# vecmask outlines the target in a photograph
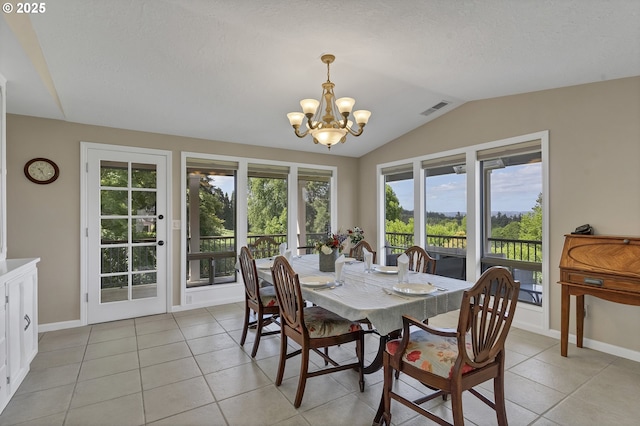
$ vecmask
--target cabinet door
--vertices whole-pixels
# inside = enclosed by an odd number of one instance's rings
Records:
[[[7,325],[6,329],[7,347],[7,374],[11,381],[11,387],[15,383],[18,378],[27,374],[21,362],[22,354],[22,336],[20,316],[21,309],[20,286],[21,288],[22,276],[7,282],[6,287],[8,302],[6,307],[7,311]]]
[[[22,324],[21,329],[23,334],[22,341],[22,362],[29,365],[37,353],[38,346],[37,319],[37,271],[34,269],[26,274],[22,279],[20,292],[21,300],[21,311],[20,316]]]
[[[0,363],[0,413],[9,401],[9,386],[7,383],[7,359],[6,316],[5,289],[4,283],[0,287]]]
[[[30,363],[37,353],[37,302],[35,302],[35,293],[37,289],[37,271],[34,267],[21,276],[7,282],[8,306],[8,328],[7,340],[8,348],[8,370],[12,392],[17,388],[28,372]]]

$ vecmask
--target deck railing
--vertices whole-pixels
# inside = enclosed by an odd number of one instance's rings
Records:
[[[214,269],[213,281],[216,283],[223,283],[235,280],[237,254],[236,241],[235,236],[200,236],[200,249],[199,253],[211,253],[210,258],[204,258],[198,259],[200,263],[200,276],[190,278],[189,281],[196,283],[187,286],[207,285],[211,283],[211,269]],[[287,241],[287,234],[255,234],[247,236],[247,244],[252,246],[260,237],[269,237],[275,241],[278,245]],[[305,243],[301,246],[301,250],[308,253],[312,251],[310,248],[326,234],[323,233],[307,233]],[[260,253],[266,257],[274,256],[279,254],[277,245],[268,252]]]

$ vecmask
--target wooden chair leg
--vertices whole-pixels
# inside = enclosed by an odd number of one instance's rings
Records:
[[[257,312],[256,315],[256,334],[251,354],[251,358],[255,358],[258,348],[261,337],[263,327],[264,323],[261,312]]]
[[[504,375],[500,375],[494,379],[494,398],[495,408],[497,420],[499,426],[505,426],[508,424],[507,419],[504,390]]]
[[[308,370],[309,358],[309,348],[303,348],[301,354],[301,363],[299,381],[295,399],[294,404],[295,409],[300,407],[303,396],[306,384]]]
[[[453,414],[454,426],[464,426],[464,421],[461,390],[457,389],[451,392],[451,407]]]
[[[245,310],[244,323],[243,330],[240,342],[240,345],[243,346],[245,342],[247,336],[247,332],[249,327],[249,322],[250,310],[249,306],[245,303]]]
[[[275,384],[276,386],[280,386],[282,382],[283,378],[286,360],[287,354],[287,337],[282,329],[281,336],[281,344],[278,371]]]

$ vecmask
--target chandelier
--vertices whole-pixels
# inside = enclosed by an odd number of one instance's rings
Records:
[[[336,99],[333,90],[335,85],[330,80],[329,66],[335,60],[335,56],[331,54],[326,54],[321,57],[321,61],[327,65],[327,81],[322,84],[323,90],[320,100],[312,99],[304,99],[300,101],[303,112],[296,112],[288,113],[287,116],[298,137],[302,138],[310,134],[315,144],[321,143],[329,148],[338,143],[344,143],[347,135],[360,136],[372,112],[365,110],[358,110],[353,112],[354,119],[358,125],[358,130],[353,130],[353,123],[349,118],[355,103],[355,99],[345,97]],[[301,133],[299,129],[306,116],[306,130]]]

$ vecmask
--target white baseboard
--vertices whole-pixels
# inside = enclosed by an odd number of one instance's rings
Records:
[[[583,338],[583,347],[588,348],[638,362],[640,362],[640,352],[626,348],[602,342],[586,338]],[[560,331],[556,330],[549,330],[549,336],[556,338],[560,341]],[[570,333],[568,339],[569,342],[575,344],[576,342],[576,335]]]
[[[171,312],[181,312],[196,309],[227,304],[234,303],[240,303],[244,302],[244,298],[240,298],[233,296],[234,297],[220,298],[214,301],[209,300],[201,303],[193,303],[185,305],[177,305],[172,307]]]
[[[38,325],[38,332],[41,333],[59,330],[79,327],[83,326],[80,320],[74,320],[72,321],[68,321],[55,323],[41,324]]]

